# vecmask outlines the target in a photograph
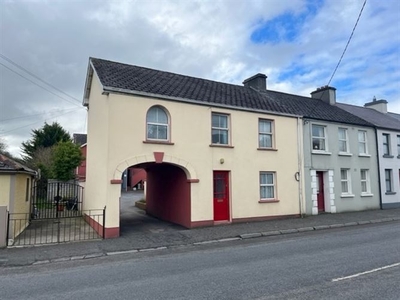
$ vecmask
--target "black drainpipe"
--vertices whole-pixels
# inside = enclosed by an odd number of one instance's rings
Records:
[[[378,171],[378,175],[379,193],[380,207],[381,211],[383,209],[382,198],[381,178],[381,177],[379,156],[379,151],[378,134],[377,127],[373,127],[375,128],[376,140],[376,147],[377,155]]]

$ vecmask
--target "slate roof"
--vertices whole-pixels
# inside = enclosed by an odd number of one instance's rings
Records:
[[[73,142],[76,144],[81,145],[79,146],[83,145],[87,143],[87,134],[82,134],[74,133],[73,136]]]
[[[89,58],[105,90],[109,88],[123,92],[133,91],[166,97],[177,98],[182,101],[194,101],[206,104],[211,104],[235,107],[239,109],[261,110],[267,112],[272,112],[280,114],[287,114],[328,121],[361,125],[366,126],[373,126],[366,121],[336,107],[317,99],[268,90],[261,92],[249,87],[219,82],[172,73],[131,65],[94,58]]]
[[[3,172],[8,172],[6,173],[15,172],[23,172],[32,173],[33,175],[37,172],[27,167],[8,157],[2,154],[0,154],[0,173]]]
[[[394,118],[400,121],[400,114],[392,113],[393,112],[388,112],[388,114],[389,116]]]
[[[367,108],[359,106],[352,105],[340,103],[335,104],[340,108],[368,121],[378,127],[387,129],[396,130],[400,131],[400,119],[397,119],[391,115],[397,115],[391,113],[385,114],[371,108]]]

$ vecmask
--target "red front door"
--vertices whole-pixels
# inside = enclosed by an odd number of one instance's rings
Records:
[[[320,212],[324,212],[325,210],[324,190],[323,172],[316,172],[317,176],[317,195],[318,211]]]
[[[213,180],[214,182],[213,187],[214,209],[214,221],[225,221],[229,220],[229,172],[225,171],[214,171],[214,175]]]

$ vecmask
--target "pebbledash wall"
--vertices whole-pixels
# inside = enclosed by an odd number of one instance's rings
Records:
[[[337,123],[307,119],[304,123],[303,133],[304,137],[304,180],[306,199],[306,214],[318,214],[317,191],[317,180],[316,171],[323,171],[324,187],[325,211],[330,213],[376,209],[380,208],[380,201],[377,154],[376,149],[376,136],[373,128],[341,123]],[[312,149],[312,124],[321,125],[325,127],[327,151],[316,151]],[[338,132],[339,128],[343,128],[347,129],[348,137],[348,153],[339,153],[339,147]],[[342,194],[341,185],[341,169],[348,169],[350,174],[351,190],[350,194]],[[359,154],[358,139],[358,130],[367,131],[368,154]],[[360,169],[368,170],[371,193],[361,194],[361,178]]]
[[[119,236],[119,200],[121,188],[119,182],[123,171],[130,166],[140,163],[155,162],[154,152],[164,152],[163,162],[180,166],[191,183],[190,192],[191,196],[190,211],[191,227],[203,224],[213,224],[213,170],[230,170],[230,222],[288,215],[300,215],[304,197],[301,186],[302,162],[302,119],[294,117],[250,112],[177,102],[138,96],[112,93],[104,95],[100,82],[94,72],[89,97],[87,156],[87,173],[85,187],[85,209],[97,209],[106,206],[106,237]],[[149,143],[143,143],[146,139],[146,113],[153,105],[159,105],[165,108],[170,116],[170,145]],[[211,147],[211,112],[225,113],[230,115],[230,131],[231,147]],[[272,203],[260,203],[259,175],[261,171],[271,171],[276,172],[277,201]],[[258,118],[274,120],[274,142],[277,149],[264,151],[258,150]],[[300,171],[300,176],[295,175]]]

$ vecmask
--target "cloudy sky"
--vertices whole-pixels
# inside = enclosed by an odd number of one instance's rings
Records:
[[[49,123],[57,121],[71,133],[86,133],[86,111],[81,104],[89,56],[236,84],[257,73],[265,73],[268,77],[268,89],[308,96],[316,88],[327,84],[342,54],[365,0],[136,0],[117,0],[113,1],[85,0],[0,0],[0,136],[9,146],[9,151],[16,155],[20,152],[21,142],[29,139],[32,129],[42,127],[45,121]],[[330,85],[337,88],[337,98],[339,102],[362,105],[374,98],[387,100],[389,111],[400,113],[400,0],[367,0],[356,30],[341,63]]]

